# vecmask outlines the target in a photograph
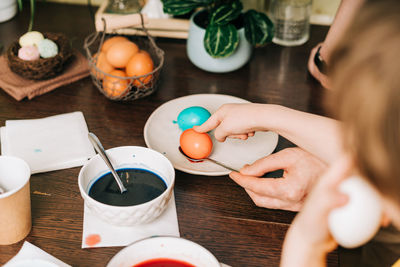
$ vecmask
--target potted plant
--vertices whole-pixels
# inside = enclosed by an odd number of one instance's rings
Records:
[[[250,58],[253,45],[257,47],[265,45],[271,42],[273,37],[274,27],[272,22],[265,13],[254,11],[253,9],[243,12],[243,6],[240,0],[163,0],[163,4],[164,12],[173,15],[183,15],[191,12],[196,11],[190,18],[189,34],[187,44],[187,51],[189,59],[198,67],[204,70],[214,72],[227,72],[235,70],[243,66]]]

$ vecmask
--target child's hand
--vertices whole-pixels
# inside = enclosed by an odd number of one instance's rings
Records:
[[[264,104],[259,104],[248,103],[244,104],[225,104],[220,107],[206,122],[199,126],[194,126],[193,129],[198,132],[207,132],[215,129],[214,135],[217,140],[223,142],[227,137],[245,139],[254,135],[254,131],[264,130],[260,123],[263,118],[263,112],[270,107]]]
[[[307,195],[316,181],[328,166],[323,162],[311,154],[298,147],[294,147],[285,149],[260,159],[251,164],[241,168],[240,173],[234,172],[230,172],[230,177],[237,183],[244,188],[256,205],[260,207],[298,211],[302,206]],[[266,173],[278,170],[283,169],[283,176],[279,178],[258,178]]]
[[[328,216],[331,210],[335,208],[343,205],[348,201],[348,197],[337,190],[339,183],[350,175],[351,162],[347,157],[343,157],[332,165],[328,171],[323,175],[313,189],[306,201],[302,210],[296,217],[293,223],[289,229],[284,243],[282,257],[281,266],[324,266],[326,254],[336,248],[337,244],[332,237],[328,228]]]

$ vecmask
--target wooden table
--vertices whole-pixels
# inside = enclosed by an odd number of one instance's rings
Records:
[[[106,99],[93,84],[89,77],[30,100],[17,101],[0,89],[0,125],[4,125],[5,120],[39,118],[75,111],[83,111],[89,130],[96,133],[106,148],[127,145],[145,146],[143,128],[147,119],[156,108],[167,101],[186,95],[201,93],[229,94],[255,102],[280,104],[296,109],[320,114],[324,112],[321,107],[323,89],[308,74],[306,64],[311,48],[323,39],[328,27],[312,26],[310,39],[305,45],[297,47],[283,47],[272,44],[260,49],[256,49],[250,62],[238,71],[225,74],[213,74],[202,71],[189,62],[184,41],[180,40],[157,39],[157,43],[165,52],[165,62],[158,91],[148,97],[131,102],[116,102]],[[226,176],[212,177],[189,174],[176,170],[175,196],[181,236],[199,243],[211,251],[220,261],[233,266],[279,266],[282,242],[295,213],[281,210],[272,210],[256,207],[243,189]],[[88,249],[81,249],[83,208],[83,201],[78,190],[77,179],[80,168],[63,170],[31,175],[31,191],[33,228],[26,240],[73,266],[104,266],[122,247]],[[43,32],[63,32],[71,39],[73,46],[83,52],[83,39],[94,30],[92,10],[86,6],[43,3],[38,3],[34,29]],[[0,24],[0,41],[5,48],[25,32],[28,25],[28,6],[11,21]],[[16,254],[22,245],[22,241],[13,245],[0,247],[0,264],[4,263]],[[328,256],[329,266],[338,266],[339,256],[336,250]],[[289,142],[281,138],[277,150],[290,146]]]

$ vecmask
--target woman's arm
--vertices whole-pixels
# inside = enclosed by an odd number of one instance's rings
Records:
[[[273,118],[269,117],[264,117],[264,120],[273,120],[270,122],[272,125],[270,130],[274,131],[300,147],[314,155],[327,163],[335,161],[342,152],[342,148],[340,130],[340,124],[338,121],[325,117],[309,113],[299,111],[280,106],[271,108],[277,113]]]
[[[203,125],[193,127],[197,132],[207,132],[215,128],[214,134],[217,141],[224,141],[226,137],[237,137],[245,139],[257,131],[272,131],[276,132],[305,150],[311,153],[325,162],[329,163],[336,159],[342,151],[339,130],[340,123],[335,120],[320,116],[303,112],[277,105],[267,104],[249,104],[226,104],[219,108]]]
[[[329,63],[331,53],[334,48],[338,42],[342,37],[348,26],[351,22],[354,16],[359,9],[366,0],[342,0],[338,9],[336,15],[328,32],[321,48],[320,53],[323,59],[328,63]]]
[[[331,54],[334,48],[341,38],[342,38],[343,34],[355,15],[355,14],[360,7],[366,0],[342,0],[338,9],[334,20],[323,42],[314,47],[311,51],[308,62],[308,69],[312,76],[316,79],[321,83],[323,87],[327,88],[331,88],[330,81],[327,75],[321,72],[316,65],[314,61],[314,58],[319,47],[321,46],[319,51],[321,59],[328,64],[329,64]]]

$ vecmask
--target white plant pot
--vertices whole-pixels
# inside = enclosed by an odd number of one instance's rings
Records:
[[[0,0],[0,22],[3,22],[8,20],[12,18],[16,15],[17,11],[17,1],[15,0]]]
[[[248,62],[251,56],[252,50],[252,46],[245,37],[244,31],[244,27],[238,30],[239,36],[239,44],[235,52],[231,55],[227,57],[221,58],[214,58],[209,55],[205,50],[203,41],[205,34],[205,29],[201,27],[194,22],[194,18],[201,10],[192,15],[190,19],[188,39],[187,40],[187,54],[191,62],[196,66],[201,69],[209,72],[220,73],[230,72],[238,69],[244,65]]]

